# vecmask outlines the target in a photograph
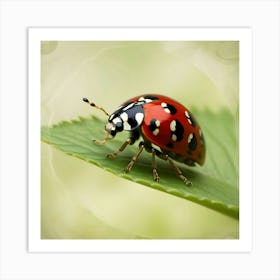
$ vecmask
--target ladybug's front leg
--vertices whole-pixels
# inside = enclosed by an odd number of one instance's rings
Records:
[[[144,148],[144,142],[140,142],[139,144],[139,148],[135,155],[134,155],[132,159],[129,163],[124,170],[127,174],[129,172],[135,163],[138,159]]]
[[[134,144],[135,141],[138,140],[140,135],[138,130],[134,130],[136,131],[132,131],[129,138],[123,143],[121,147],[112,153],[109,153],[107,156],[107,158],[113,158],[119,154],[121,152],[130,144],[130,145]]]
[[[107,154],[107,158],[114,158],[116,156],[126,148],[128,144],[132,144],[130,143],[134,142],[132,138],[128,138],[122,145],[121,147],[112,153]]]

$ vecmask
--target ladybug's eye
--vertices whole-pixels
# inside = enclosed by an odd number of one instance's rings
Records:
[[[115,125],[117,131],[119,132],[123,130],[123,126],[122,122],[117,122]]]
[[[113,138],[116,134],[118,132],[115,130],[111,130],[110,134]]]

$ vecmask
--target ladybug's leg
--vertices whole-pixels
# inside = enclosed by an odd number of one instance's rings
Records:
[[[154,148],[151,148],[152,158],[152,165],[153,177],[156,182],[159,182],[160,178],[157,171],[156,158],[155,160],[156,152]]]
[[[129,172],[139,157],[142,152],[144,148],[144,142],[140,142],[139,144],[139,148],[137,152],[135,154],[132,159],[129,163],[124,170],[127,174]]]
[[[190,186],[191,185],[192,185],[191,181],[190,181],[183,175],[181,171],[174,163],[166,153],[164,156],[165,158],[169,163],[179,178],[183,180],[185,184]]]
[[[156,149],[152,147],[151,143],[147,141],[145,141],[144,144],[144,148],[145,148],[147,152],[152,153],[152,167],[153,177],[154,181],[159,182],[160,178],[158,174],[156,160],[156,158],[154,157],[159,156],[163,154],[157,150]]]
[[[160,158],[168,161],[171,166],[175,172],[178,177],[182,180],[183,180],[185,184],[190,186],[191,185],[192,185],[191,181],[186,178],[181,171],[174,163],[168,155],[157,150],[154,150],[155,154]]]
[[[120,148],[112,153],[107,154],[107,158],[114,158],[116,156],[126,148],[128,144],[130,144],[135,141],[131,138],[128,138],[122,145]]]
[[[140,135],[139,136],[139,131],[135,130],[136,131],[131,132],[130,137],[123,143],[121,147],[112,153],[110,153],[106,156],[109,158],[114,158],[116,156],[121,152],[130,144],[130,145],[134,144],[135,141],[138,140]]]

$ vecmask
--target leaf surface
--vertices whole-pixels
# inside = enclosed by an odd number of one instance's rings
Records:
[[[192,201],[230,216],[238,219],[239,215],[239,196],[238,183],[239,179],[238,164],[238,116],[234,116],[230,113],[226,111],[215,113],[209,111],[199,112],[192,111],[201,125],[206,141],[206,164],[202,167],[190,167],[176,162],[186,177],[192,181],[193,185],[190,187],[186,186],[175,174],[166,161],[159,159],[157,161],[160,178],[160,182],[153,182],[151,166],[151,154],[144,151],[130,173],[124,173],[123,170],[137,150],[137,144],[128,147],[120,154],[116,157],[112,159],[107,158],[106,154],[110,153],[119,148],[128,136],[126,133],[119,133],[113,140],[109,141],[104,145],[97,145],[93,143],[93,139],[104,139],[104,122],[95,117],[87,118],[82,118],[68,122],[64,121],[51,127],[41,127],[41,140],[50,144],[69,155],[79,158],[106,170],[118,176],[161,191]]]

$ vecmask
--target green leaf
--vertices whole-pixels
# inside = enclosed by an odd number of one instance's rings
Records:
[[[147,153],[142,153],[139,159],[129,174],[122,171],[137,150],[137,145],[128,146],[123,152],[113,159],[106,158],[106,154],[110,153],[119,148],[128,136],[126,133],[119,133],[116,138],[108,142],[104,145],[97,145],[91,140],[104,138],[104,122],[95,117],[87,118],[82,118],[68,122],[64,121],[51,127],[41,127],[41,140],[50,144],[69,155],[76,157],[96,165],[118,176],[144,185],[197,203],[238,219],[239,215],[239,196],[238,183],[239,179],[238,164],[238,113],[234,117],[230,112],[226,111],[215,113],[209,111],[199,112],[192,110],[201,125],[206,141],[206,164],[202,167],[190,167],[176,162],[182,171],[194,184],[190,187],[185,185],[174,173],[167,162],[158,158],[157,161],[160,178],[160,182],[153,182],[151,166],[151,154]]]

